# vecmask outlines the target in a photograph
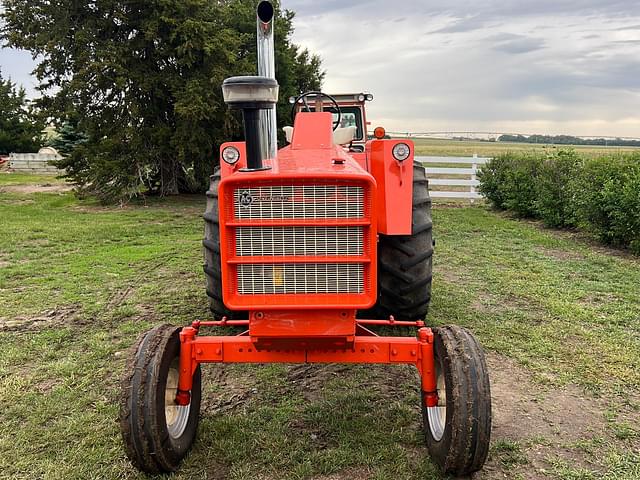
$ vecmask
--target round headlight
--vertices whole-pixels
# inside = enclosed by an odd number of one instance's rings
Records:
[[[358,101],[360,102],[364,102],[366,98],[364,94],[360,94],[358,97]]]
[[[222,158],[227,164],[232,165],[236,164],[240,158],[240,152],[236,147],[230,146],[223,149],[222,154]]]
[[[399,161],[403,161],[407,159],[410,155],[411,151],[409,145],[402,143],[397,143],[393,148],[392,153],[395,159]]]

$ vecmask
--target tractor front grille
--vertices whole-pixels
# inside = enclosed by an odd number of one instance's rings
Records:
[[[307,219],[330,218],[363,218],[364,190],[362,186],[346,185],[284,185],[272,186],[265,186],[236,189],[234,197],[235,211],[235,217],[239,219]]]
[[[348,181],[319,180],[313,185],[307,179],[277,185],[277,178],[259,185],[234,182],[223,192],[224,208],[220,215],[224,218],[225,242],[221,249],[226,266],[225,303],[234,308],[289,308],[293,305],[315,306],[329,308],[368,306],[375,298],[375,267],[376,233],[372,225],[374,185],[365,178]]]
[[[292,226],[264,227],[253,226],[251,227],[239,227],[236,231],[236,255],[241,257],[250,256],[357,256],[363,254],[363,227],[359,226],[303,227]]]
[[[316,294],[363,293],[363,264],[323,263],[304,263],[300,264],[246,264],[238,266],[238,293],[243,294]]]

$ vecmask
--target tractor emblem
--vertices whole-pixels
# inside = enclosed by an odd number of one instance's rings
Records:
[[[241,193],[240,198],[240,203],[243,207],[248,208],[254,202],[254,198],[249,191],[245,191]]]

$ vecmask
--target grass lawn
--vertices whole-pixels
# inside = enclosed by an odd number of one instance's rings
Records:
[[[129,465],[123,453],[117,421],[120,378],[129,346],[139,333],[159,323],[185,324],[196,318],[208,318],[200,246],[204,197],[194,196],[107,208],[75,199],[70,192],[1,189],[7,184],[44,183],[40,178],[0,176],[0,479],[124,479],[144,478]],[[512,219],[481,206],[445,207],[435,207],[436,256],[431,324],[457,323],[470,328],[488,351],[494,401],[494,427],[490,459],[481,478],[640,479],[640,259],[593,245],[571,233],[546,230],[536,224]],[[383,366],[238,366],[204,366],[204,397],[198,441],[179,473],[170,478],[246,479],[441,479],[429,460],[421,437],[418,380],[411,368]]]
[[[560,146],[540,144],[499,142],[463,141],[440,139],[412,138],[416,147],[416,154],[424,156],[472,156],[476,154],[481,157],[491,157],[496,156],[502,153],[537,150],[549,150],[561,148],[573,148],[581,154],[594,157],[619,152],[638,151],[640,147],[613,147],[591,146]]]

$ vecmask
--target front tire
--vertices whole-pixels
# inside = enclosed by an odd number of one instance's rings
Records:
[[[491,429],[491,398],[488,371],[482,348],[472,334],[463,328],[455,326],[434,328],[434,350],[439,400],[437,407],[427,407],[423,405],[423,428],[428,449],[432,458],[446,474],[459,476],[468,475],[482,468],[488,455]]]
[[[199,365],[193,377],[193,385],[190,404],[186,406],[175,405],[175,397],[178,381],[180,343],[179,338],[180,328],[163,324],[141,335],[127,364],[122,383],[122,392],[120,408],[120,425],[126,453],[132,464],[140,470],[151,474],[166,473],[175,471],[191,447],[195,439],[198,427],[201,396],[201,377]]]

